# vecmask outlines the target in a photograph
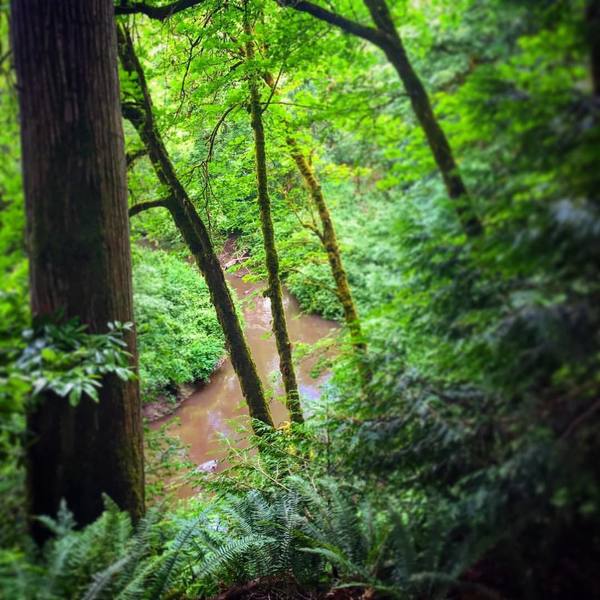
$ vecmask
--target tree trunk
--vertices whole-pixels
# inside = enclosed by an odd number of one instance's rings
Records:
[[[353,346],[363,356],[366,350],[366,344],[362,332],[358,313],[352,295],[345,270],[343,264],[334,226],[319,183],[311,167],[293,138],[288,137],[287,142],[292,157],[309,191],[312,200],[318,212],[322,227],[321,240],[327,255],[333,278],[335,282],[337,295],[342,305],[346,324],[349,330]]]
[[[336,294],[343,308],[345,321],[349,331],[353,348],[357,351],[361,371],[367,381],[370,377],[365,364],[365,358],[367,347],[362,331],[358,314],[344,266],[333,222],[319,182],[316,175],[298,146],[294,138],[288,136],[286,140],[291,155],[303,180],[308,188],[311,199],[318,213],[321,222],[322,230],[316,232],[326,252],[334,281],[336,286]],[[263,79],[274,93],[276,85],[271,73],[263,72]]]
[[[139,93],[132,99],[127,99],[123,106],[123,113],[133,124],[146,148],[158,178],[170,191],[170,196],[165,203],[206,281],[217,315],[225,336],[233,367],[237,375],[252,418],[272,427],[273,423],[265,397],[262,384],[248,346],[224,275],[207,229],[178,178],[153,117],[152,103],[143,70],[135,52],[129,33],[119,27],[119,50],[123,67],[131,76],[135,77]],[[256,434],[262,433],[262,429],[253,424]]]
[[[22,155],[27,219],[32,315],[36,317],[60,315],[63,319],[79,318],[91,332],[105,332],[109,321],[133,322],[131,270],[127,208],[126,169],[118,86],[116,45],[112,0],[46,2],[42,0],[13,0],[11,4],[12,44],[18,83],[21,118]],[[55,515],[63,497],[80,525],[91,522],[103,511],[102,492],[137,519],[144,513],[143,439],[138,383],[109,376],[102,381],[99,404],[84,396],[77,407],[70,407],[66,399],[47,394],[28,414],[27,483],[30,515]],[[134,334],[127,339],[134,367],[137,360]],[[40,541],[48,534],[34,522],[32,534]]]
[[[586,21],[587,37],[590,48],[590,56],[591,76],[593,88],[593,92],[595,96],[600,96],[600,0],[588,0],[586,7]]]
[[[292,348],[287,329],[279,271],[279,260],[276,248],[274,230],[271,214],[270,199],[268,191],[268,184],[265,145],[265,140],[259,91],[255,74],[251,73],[249,77],[250,103],[251,118],[255,144],[255,159],[257,182],[257,192],[268,275],[268,295],[271,304],[272,326],[280,362],[280,367],[286,395],[286,404],[293,422],[300,423],[304,421],[300,402],[297,382],[292,357]],[[246,57],[251,62],[254,57],[254,45],[251,28],[245,13]]]
[[[377,28],[382,34],[381,48],[398,73],[408,95],[415,114],[424,132],[435,161],[442,176],[449,197],[456,202],[456,209],[466,234],[471,237],[480,235],[484,229],[472,210],[467,189],[461,176],[451,148],[443,130],[435,116],[426,89],[412,66],[400,37],[393,22],[386,0],[363,0]]]

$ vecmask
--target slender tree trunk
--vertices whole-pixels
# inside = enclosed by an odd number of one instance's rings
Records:
[[[408,95],[415,114],[424,132],[435,161],[442,176],[449,197],[456,202],[456,209],[466,234],[470,236],[479,236],[483,230],[480,222],[471,209],[470,200],[467,189],[461,176],[451,148],[445,134],[434,113],[425,87],[411,64],[401,39],[393,22],[386,0],[363,0],[378,30],[383,34],[381,48],[398,73]]]
[[[363,355],[366,350],[366,344],[362,332],[358,313],[352,295],[347,276],[342,260],[341,253],[333,223],[319,183],[313,170],[293,138],[288,137],[287,142],[292,157],[309,191],[312,200],[318,212],[322,228],[320,233],[323,246],[326,251],[333,278],[335,282],[337,295],[342,305],[346,324],[349,330],[353,346]]]
[[[102,0],[47,2],[43,0],[13,0],[11,4],[12,43],[18,80],[30,267],[31,303],[33,317],[61,315],[64,319],[79,318],[91,332],[105,332],[109,321],[133,321],[125,157],[120,110],[113,0]],[[30,515],[55,515],[63,497],[80,525],[93,521],[103,511],[102,492],[138,519],[144,512],[143,440],[138,384],[111,376],[103,379],[99,404],[84,396],[77,407],[70,407],[66,399],[48,394],[28,413],[27,482]],[[127,339],[134,367],[136,363],[135,335]],[[32,524],[33,534],[40,541],[48,534],[38,525]]]
[[[362,331],[361,324],[343,263],[334,225],[319,182],[315,173],[293,137],[288,136],[286,140],[291,156],[295,163],[300,174],[308,189],[312,201],[318,213],[321,224],[322,230],[316,232],[326,252],[334,281],[338,298],[343,308],[345,321],[349,331],[353,348],[357,351],[362,371],[365,367],[364,362],[367,346]],[[264,72],[263,77],[266,84],[275,92],[275,81],[270,72]],[[368,379],[368,374],[364,373]]]
[[[586,8],[586,21],[587,37],[590,48],[590,55],[591,75],[594,95],[600,96],[600,0],[588,0]]]
[[[292,348],[287,329],[279,271],[279,260],[276,248],[269,196],[264,132],[259,92],[256,75],[251,73],[249,77],[250,103],[251,118],[255,144],[255,159],[257,182],[257,192],[268,275],[268,295],[271,304],[272,326],[280,362],[280,369],[285,389],[287,406],[292,422],[300,423],[304,421],[300,402],[297,382],[292,357]],[[251,62],[254,57],[254,43],[252,39],[252,32],[246,12],[245,18],[246,50],[247,59]]]
[[[225,336],[233,367],[237,375],[252,418],[272,427],[273,423],[265,397],[261,381],[252,358],[224,275],[207,229],[178,178],[153,117],[152,103],[142,67],[136,55],[129,33],[119,27],[119,48],[121,61],[125,70],[136,79],[139,94],[133,99],[126,99],[123,108],[124,116],[132,122],[145,146],[158,178],[170,190],[170,196],[165,203],[206,281],[217,315]],[[255,433],[262,433],[261,428],[255,428]]]

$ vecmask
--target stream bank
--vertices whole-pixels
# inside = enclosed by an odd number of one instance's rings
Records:
[[[224,449],[218,438],[224,436],[233,440],[236,430],[231,422],[243,424],[248,422],[248,413],[235,372],[227,355],[207,382],[183,387],[176,403],[169,403],[170,414],[162,414],[154,407],[145,409],[146,414],[154,410],[154,418],[150,425],[152,429],[158,429],[166,424],[169,435],[175,436],[189,448],[189,457],[201,470],[212,471],[220,470]],[[264,282],[248,282],[243,279],[248,273],[247,269],[241,268],[234,273],[226,272],[226,278],[243,310],[245,334],[260,376],[266,389],[274,391],[270,407],[275,424],[280,425],[290,419],[284,404],[283,385],[278,371],[279,359],[271,331],[271,318],[270,301],[261,294],[265,286]],[[335,335],[340,324],[315,315],[303,314],[295,298],[284,288],[284,305],[290,337],[293,344],[305,344],[312,345],[326,337]],[[319,397],[321,386],[329,376],[325,372],[316,377],[311,376],[319,357],[309,355],[299,361],[296,368],[300,392],[305,410],[311,401]],[[232,265],[242,261],[243,257],[234,255],[235,242],[228,242],[220,258],[223,265]]]

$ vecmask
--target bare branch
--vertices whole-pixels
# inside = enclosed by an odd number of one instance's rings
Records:
[[[129,208],[129,218],[149,209],[161,207],[166,208],[168,207],[168,198],[158,200],[143,202],[134,205]]]
[[[296,1],[294,0],[277,0],[278,4],[283,7],[288,7],[298,11],[310,14],[316,18],[335,26],[350,34],[360,37],[380,47],[384,46],[388,40],[386,35],[383,31],[358,23],[338,14],[305,0]]]
[[[175,14],[186,9],[202,4],[204,0],[177,0],[169,4],[161,6],[150,5],[143,2],[123,2],[115,7],[115,14],[120,15],[143,14],[150,18],[163,21]]]

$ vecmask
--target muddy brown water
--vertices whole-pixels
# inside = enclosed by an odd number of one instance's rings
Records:
[[[227,358],[221,367],[212,374],[209,382],[199,385],[194,393],[178,407],[175,413],[151,424],[155,430],[166,423],[173,422],[167,429],[169,434],[178,437],[188,448],[190,458],[201,470],[216,471],[223,468],[224,444],[218,439],[223,435],[236,444],[243,445],[235,430],[235,423],[248,424],[248,411],[243,400],[241,390],[230,360]],[[265,284],[245,282],[242,275],[226,273],[227,280],[241,302],[245,320],[245,333],[260,375],[266,388],[274,390],[271,406],[272,416],[277,426],[290,418],[283,404],[283,387],[278,372],[279,361],[271,329],[270,301],[261,294]],[[326,337],[335,335],[338,325],[315,315],[301,314],[297,301],[289,292],[284,291],[284,302],[290,338],[293,343],[313,344]],[[297,376],[304,408],[310,408],[310,401],[319,397],[322,384],[326,381],[328,374],[324,373],[315,378],[310,373],[319,357],[309,355],[301,361],[297,368]],[[185,488],[178,495],[189,496],[190,490]]]

